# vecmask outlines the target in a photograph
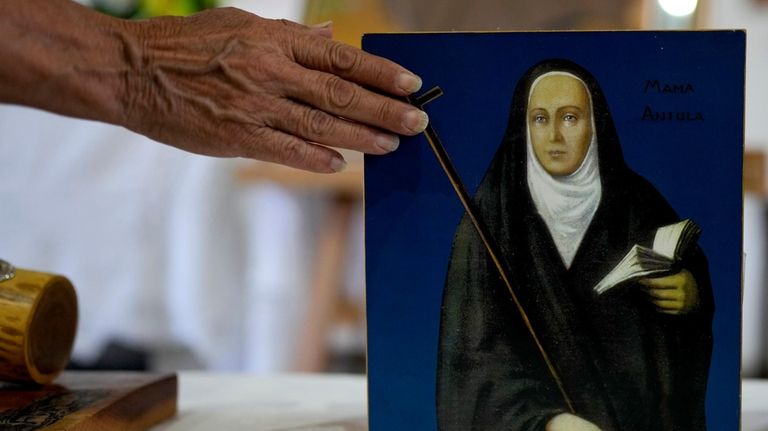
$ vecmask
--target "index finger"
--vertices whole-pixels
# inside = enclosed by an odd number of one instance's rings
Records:
[[[348,45],[339,42],[310,35],[302,35],[292,47],[292,53],[296,62],[307,68],[328,72],[361,85],[375,88],[394,95],[405,96],[415,92],[421,88],[422,82],[418,76],[392,61],[368,53]]]
[[[670,300],[677,300],[680,298],[680,294],[677,290],[673,289],[657,288],[649,288],[645,291],[650,297],[655,299]]]
[[[668,283],[664,279],[664,277],[660,278],[648,278],[638,279],[638,283],[647,288],[665,289],[669,287]]]
[[[678,287],[677,278],[677,274],[668,275],[659,277],[648,277],[638,280],[639,283],[644,286],[649,287],[661,289],[674,289]]]

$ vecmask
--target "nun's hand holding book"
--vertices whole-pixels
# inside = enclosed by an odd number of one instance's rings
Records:
[[[699,302],[698,286],[696,281],[691,272],[686,269],[682,270],[674,274],[662,277],[652,278],[645,278],[638,281],[643,287],[649,299],[657,308],[659,312],[666,314],[675,315],[686,314],[694,310],[697,306]]]

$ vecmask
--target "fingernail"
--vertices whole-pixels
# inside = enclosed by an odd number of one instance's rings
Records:
[[[413,93],[419,90],[422,86],[422,82],[421,78],[411,73],[407,72],[402,72],[397,78],[397,86],[402,90],[408,93]]]
[[[346,168],[347,164],[343,159],[336,157],[334,157],[331,161],[331,169],[335,172],[340,172],[344,170]]]
[[[321,29],[330,27],[333,23],[334,22],[330,20],[321,23],[315,24],[310,25],[311,28],[316,29]]]
[[[377,136],[375,140],[376,145],[385,151],[390,152],[396,150],[399,146],[399,136],[395,135],[382,134]]]
[[[423,132],[426,128],[429,122],[429,118],[425,112],[418,110],[409,110],[405,115],[404,121],[403,125],[414,133],[419,133]]]

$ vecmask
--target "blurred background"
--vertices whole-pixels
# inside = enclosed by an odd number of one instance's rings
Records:
[[[61,273],[71,278],[78,292],[81,312],[72,368],[172,370],[200,369],[262,373],[298,371],[365,372],[364,271],[361,156],[348,154],[349,168],[341,174],[320,176],[252,161],[200,157],[160,145],[120,128],[57,116],[25,108],[0,104],[0,252],[18,267]],[[768,377],[766,262],[765,152],[768,146],[768,83],[768,0],[473,0],[279,0],[81,0],[85,4],[123,18],[141,18],[163,14],[184,15],[213,6],[234,6],[267,17],[313,23],[334,20],[335,38],[358,47],[362,33],[396,31],[740,28],[748,30],[744,237],[745,243],[743,374]]]

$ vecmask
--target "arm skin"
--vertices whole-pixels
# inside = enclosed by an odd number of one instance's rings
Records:
[[[401,101],[377,93],[401,97],[419,90],[422,80],[397,64],[330,40],[331,26],[308,27],[284,20],[268,20],[234,8],[213,9],[187,18],[165,17],[141,21],[125,21],[103,15],[68,0],[4,0],[0,2],[0,103],[26,105],[65,115],[120,125],[156,140],[190,152],[221,157],[249,157],[318,172],[337,172],[346,166],[342,156],[330,146],[380,155],[395,150],[399,142],[397,134],[414,135],[424,130],[428,120],[426,114]]]

